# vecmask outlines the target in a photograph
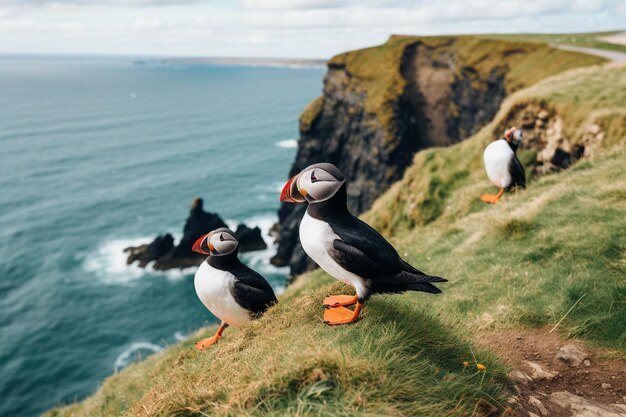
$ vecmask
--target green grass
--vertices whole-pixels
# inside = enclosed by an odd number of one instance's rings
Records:
[[[614,87],[626,84],[626,65],[611,65],[572,71],[546,80],[507,99],[494,121],[468,140],[444,149],[433,149],[419,153],[403,178],[381,197],[363,218],[389,236],[394,236],[408,258],[425,269],[452,278],[445,297],[436,304],[459,315],[472,314],[464,320],[467,327],[553,326],[581,296],[586,295],[558,328],[564,335],[584,338],[596,345],[615,350],[620,355],[626,352],[626,241],[626,202],[624,198],[626,186],[626,91]],[[527,104],[539,104],[554,111],[562,118],[571,141],[575,143],[588,123],[597,123],[605,129],[604,154],[598,158],[584,160],[565,172],[531,180],[528,191],[505,195],[504,200],[496,206],[486,205],[478,200],[479,194],[496,191],[486,178],[482,166],[482,151],[487,143],[494,138],[509,124],[513,114],[523,111]]]
[[[91,416],[126,415],[136,416],[247,415],[264,416],[277,415],[370,416],[443,415],[460,416],[482,398],[501,406],[507,390],[506,370],[494,355],[473,349],[467,337],[463,337],[457,319],[440,315],[442,311],[425,308],[417,303],[428,296],[395,298],[382,296],[366,308],[362,320],[351,326],[330,327],[323,324],[321,301],[326,294],[342,290],[341,285],[335,284],[316,289],[296,287],[283,297],[280,305],[272,309],[261,319],[238,331],[230,328],[219,344],[204,352],[198,352],[187,342],[154,356],[151,362],[140,363],[107,380],[95,396],[80,404],[50,411],[49,416]],[[129,382],[119,377],[139,373],[153,376],[141,378],[143,396],[138,400],[137,392],[128,392]],[[473,365],[465,367],[463,361],[472,361],[474,357],[488,367],[484,373]],[[209,329],[196,337],[211,333],[215,329]],[[168,366],[155,367],[155,360]]]
[[[626,229],[623,222],[626,217],[626,200],[621,198],[626,187],[626,152],[620,150],[588,163],[589,167],[574,168],[558,175],[558,181],[553,177],[545,177],[532,183],[528,191],[508,196],[497,206],[486,206],[455,221],[436,221],[426,227],[399,234],[397,241],[411,260],[428,271],[441,272],[451,279],[447,294],[434,305],[458,316],[466,315],[465,326],[476,329],[527,326],[535,327],[554,326],[584,293],[584,298],[559,326],[560,333],[585,339],[596,345],[626,353]]]
[[[483,398],[501,409],[510,391],[506,368],[493,353],[476,350],[471,343],[486,331],[504,328],[556,326],[561,335],[578,337],[604,349],[604,353],[626,359],[626,227],[626,169],[624,91],[614,86],[625,85],[626,67],[613,65],[576,70],[559,75],[520,92],[507,99],[494,121],[468,140],[447,148],[421,151],[403,178],[379,199],[365,219],[389,236],[401,255],[422,270],[449,278],[440,297],[417,293],[373,297],[364,309],[361,320],[352,325],[333,327],[322,324],[322,297],[350,290],[320,270],[301,276],[262,318],[238,330],[228,329],[219,344],[202,353],[193,349],[193,342],[216,331],[212,328],[203,330],[190,339],[108,378],[94,395],[82,402],[50,410],[47,417],[124,415],[129,416],[379,416],[469,416],[478,400]],[[562,173],[532,179],[527,191],[505,195],[498,205],[486,205],[477,200],[481,193],[494,191],[483,173],[481,158],[483,147],[528,103],[550,107],[562,117],[573,140],[588,122],[598,122],[605,132],[604,150],[599,156],[583,160]],[[475,360],[486,365],[485,373],[462,362]]]
[[[393,239],[403,257],[424,269],[450,278],[441,296],[412,293],[374,297],[365,308],[361,320],[352,326],[328,327],[321,323],[323,296],[344,292],[347,288],[319,270],[302,276],[264,317],[237,331],[228,328],[226,337],[208,351],[196,352],[191,342],[214,332],[213,327],[108,379],[94,396],[83,402],[50,411],[47,416],[195,416],[206,415],[229,416],[378,416],[455,416],[468,415],[481,397],[501,408],[509,391],[505,368],[495,355],[472,348],[471,341],[489,328],[554,326],[583,294],[583,298],[556,330],[564,335],[580,337],[624,357],[626,310],[626,232],[623,226],[626,212],[626,153],[622,148],[582,163],[565,172],[535,181],[529,190],[450,222],[433,223],[406,231]],[[485,374],[461,363],[475,358],[487,367]]]
[[[299,128],[301,132],[307,132],[310,130],[315,119],[322,109],[324,101],[323,96],[319,96],[309,103],[304,110],[299,119]]]
[[[471,138],[448,148],[427,150],[416,155],[412,166],[408,168],[402,180],[392,186],[389,191],[374,204],[373,208],[365,217],[375,227],[388,235],[393,235],[420,225],[428,224],[440,218],[447,222],[485,207],[474,196],[490,190],[490,186],[484,174],[482,163],[482,153],[485,146],[515,122],[516,117],[528,107],[538,105],[554,112],[562,119],[564,132],[573,144],[579,143],[589,123],[597,123],[605,133],[603,146],[607,149],[623,144],[626,130],[626,90],[614,87],[626,84],[626,66],[613,64],[603,67],[592,67],[573,70],[558,76],[549,78],[506,99],[495,119]]]

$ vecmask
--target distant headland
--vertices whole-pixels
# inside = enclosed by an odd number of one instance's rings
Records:
[[[302,68],[326,68],[326,60],[316,59],[294,59],[272,58],[244,58],[222,57],[188,57],[186,58],[170,58],[148,59],[137,60],[133,62],[136,65],[195,65],[199,64],[218,65],[260,66],[267,67]]]

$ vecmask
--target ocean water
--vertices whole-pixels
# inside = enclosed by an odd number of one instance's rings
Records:
[[[193,198],[203,197],[206,210],[218,212],[230,225],[240,221],[268,229],[275,219],[279,193],[295,153],[298,115],[307,103],[321,93],[323,70],[203,65],[134,65],[131,58],[100,58],[0,56],[0,416],[35,416],[52,406],[78,400],[92,393],[104,378],[133,361],[166,347],[202,326],[216,321],[198,301],[193,286],[193,270],[160,272],[125,266],[124,246],[148,241],[159,233],[170,232],[179,238]],[[283,287],[286,272],[269,266],[270,249],[245,255],[247,262],[265,275],[278,292]]]

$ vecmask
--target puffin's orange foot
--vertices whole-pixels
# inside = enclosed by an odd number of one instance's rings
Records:
[[[354,304],[358,301],[358,297],[356,295],[352,296],[346,295],[336,295],[334,296],[329,296],[324,299],[323,304],[325,308],[336,307],[350,305]]]
[[[341,306],[337,307],[328,308],[324,310],[324,323],[331,325],[335,325],[346,324],[354,322],[358,319],[362,306],[363,305],[357,302],[355,310],[353,311]]]
[[[484,202],[494,204],[498,202],[500,197],[500,195],[494,194],[485,194],[480,196],[480,200]]]
[[[209,347],[217,342],[223,336],[217,335],[211,336],[213,337],[203,339],[195,344],[196,349],[201,350],[203,350]]]

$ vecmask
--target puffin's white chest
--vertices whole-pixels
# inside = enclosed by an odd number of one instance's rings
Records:
[[[199,298],[208,310],[219,319],[233,326],[238,327],[251,320],[250,313],[236,302],[230,290],[234,282],[235,278],[231,273],[211,267],[207,262],[203,262],[198,269],[195,275],[194,283],[196,292]]]
[[[504,188],[508,187],[511,183],[512,179],[509,170],[509,165],[514,155],[513,151],[504,139],[500,139],[488,145],[484,152],[484,162],[486,173],[493,184],[499,187]]]
[[[358,276],[346,270],[337,263],[329,254],[327,247],[332,246],[334,240],[339,238],[327,223],[313,218],[306,212],[300,224],[299,234],[302,246],[307,255],[313,259],[325,272],[337,279],[355,288],[359,297],[365,296],[365,288],[364,281]]]

